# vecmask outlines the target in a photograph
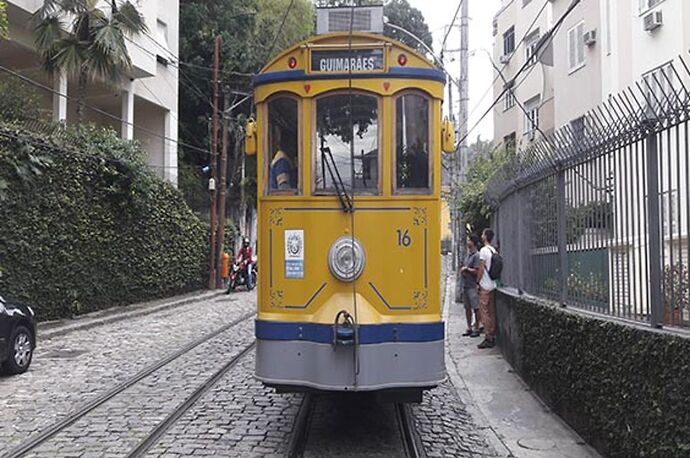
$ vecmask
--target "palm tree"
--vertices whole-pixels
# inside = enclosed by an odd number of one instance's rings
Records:
[[[77,126],[83,122],[87,82],[97,80],[115,85],[120,83],[122,79],[131,68],[131,60],[126,48],[125,39],[137,36],[148,31],[143,17],[131,2],[111,0],[109,7],[103,8],[98,6],[99,0],[45,0],[43,6],[34,14],[34,30],[36,47],[40,54],[45,68],[51,74],[58,70],[78,79],[78,87]]]

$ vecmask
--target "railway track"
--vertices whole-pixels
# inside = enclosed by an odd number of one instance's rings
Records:
[[[54,437],[94,411],[120,395],[133,386],[205,343],[252,318],[256,313],[250,312],[185,345],[169,355],[145,368],[89,402],[80,408],[44,429],[7,453],[6,458],[15,458],[22,457],[48,442]],[[252,339],[251,343],[243,347],[232,359],[227,362],[202,384],[198,387],[180,404],[150,433],[132,450],[128,456],[141,456],[187,411],[209,390],[243,358],[254,348],[256,341]]]
[[[292,434],[288,446],[287,458],[308,458],[322,456],[355,457],[384,457],[393,456],[409,458],[426,458],[425,452],[414,423],[413,413],[409,405],[403,403],[387,404],[370,401],[368,395],[363,395],[363,399],[355,399],[352,394],[346,395],[347,400],[333,404],[329,397],[336,397],[340,395],[316,395],[308,393],[304,397],[296,418]],[[361,419],[363,424],[356,424],[357,418]],[[329,426],[322,427],[324,423]]]

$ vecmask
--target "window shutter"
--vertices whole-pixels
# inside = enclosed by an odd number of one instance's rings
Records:
[[[583,64],[585,59],[584,52],[585,45],[584,44],[584,24],[580,24],[576,29],[577,47],[577,65]]]
[[[569,48],[568,51],[569,65],[569,69],[573,69],[576,65],[575,58],[576,53],[575,30],[577,29],[573,29],[568,32],[568,44]]]

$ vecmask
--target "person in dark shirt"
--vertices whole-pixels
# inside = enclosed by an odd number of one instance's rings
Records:
[[[467,324],[467,328],[463,336],[477,337],[480,335],[478,310],[479,306],[479,300],[477,280],[477,275],[480,265],[479,248],[481,241],[476,235],[469,235],[467,242],[467,254],[461,268],[461,275],[463,299]]]

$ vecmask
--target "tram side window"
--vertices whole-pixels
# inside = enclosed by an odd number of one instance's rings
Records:
[[[316,159],[315,164],[315,190],[323,192],[334,191],[340,180],[345,188],[350,189],[354,187],[355,191],[374,193],[378,192],[379,160],[379,140],[378,97],[360,94],[335,94],[318,99],[316,105],[317,126],[315,134]]]
[[[268,150],[269,154],[268,169],[268,193],[278,192],[297,193],[298,187],[299,158],[298,153],[298,104],[295,99],[283,96],[272,99],[268,103]]]
[[[429,99],[423,96],[415,94],[407,94],[396,98],[396,183],[398,189],[429,189],[429,156],[430,152],[429,137]]]

